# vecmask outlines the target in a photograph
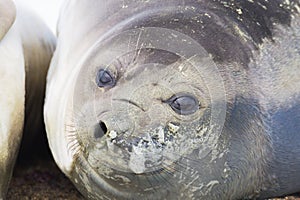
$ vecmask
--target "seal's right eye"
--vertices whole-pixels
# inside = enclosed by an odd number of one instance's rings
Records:
[[[178,114],[183,115],[189,115],[195,113],[199,108],[199,103],[197,99],[194,96],[186,94],[180,94],[172,96],[170,99],[162,102],[169,104],[172,109]]]
[[[100,69],[97,73],[96,78],[96,82],[98,87],[113,87],[115,84],[115,79],[108,70],[104,69]]]

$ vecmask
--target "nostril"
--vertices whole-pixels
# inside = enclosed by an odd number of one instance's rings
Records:
[[[107,128],[104,122],[100,121],[100,123],[99,124],[105,135],[107,132]]]
[[[94,136],[96,139],[103,137],[107,132],[107,128],[104,122],[100,121],[98,125],[97,125],[95,129]]]

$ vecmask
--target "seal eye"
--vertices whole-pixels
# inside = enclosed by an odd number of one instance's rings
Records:
[[[169,99],[164,102],[167,103],[168,103],[174,111],[178,114],[183,115],[187,115],[195,113],[199,108],[199,103],[197,99],[191,95],[174,95]]]
[[[104,69],[100,69],[97,73],[96,80],[96,84],[97,82],[98,87],[110,87],[108,86],[113,87],[115,84],[115,80],[109,71]]]

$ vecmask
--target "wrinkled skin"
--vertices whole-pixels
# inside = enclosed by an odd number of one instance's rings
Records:
[[[57,164],[88,199],[221,199],[266,198],[300,191],[300,157],[299,108],[300,76],[300,32],[299,1],[225,1],[193,0],[107,1],[90,1],[67,1],[62,9],[58,26],[58,47],[53,58],[48,76],[46,100],[44,113],[49,144]]]
[[[22,6],[20,6],[18,1],[14,2],[10,0],[0,0],[0,80],[0,108],[1,112],[0,119],[0,199],[4,199],[6,195],[9,183],[17,156],[22,136],[24,121],[26,121],[25,125],[26,129],[31,136],[36,133],[39,133],[39,127],[43,125],[42,114],[42,110],[44,95],[46,74],[55,45],[55,39],[52,33],[40,19]]]

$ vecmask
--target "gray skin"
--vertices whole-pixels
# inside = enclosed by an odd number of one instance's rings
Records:
[[[300,58],[300,30],[299,1],[275,1],[173,0],[149,0],[145,1],[127,0],[97,0],[81,1],[66,1],[62,9],[58,25],[58,46],[49,69],[44,114],[49,144],[56,163],[87,199],[233,199],[266,198],[294,193],[300,191]]]
[[[0,108],[1,112],[0,117],[0,200],[5,198],[16,160],[24,130],[32,139],[35,134],[39,134],[43,124],[42,111],[44,98],[46,75],[50,60],[54,51],[56,40],[50,29],[34,14],[22,5],[22,1],[0,0],[0,95]]]

